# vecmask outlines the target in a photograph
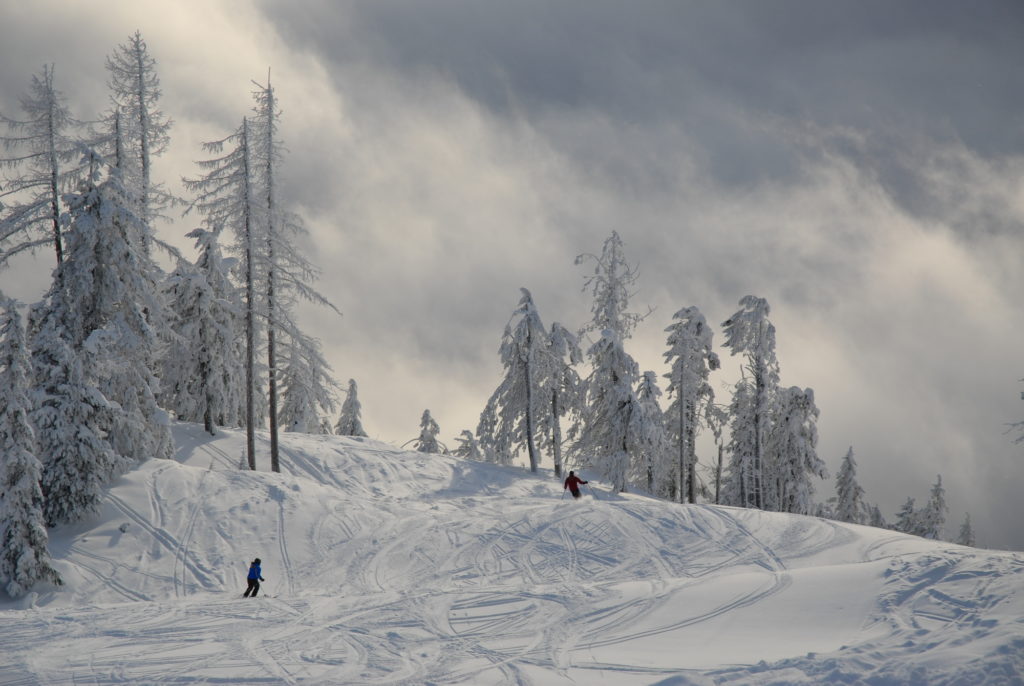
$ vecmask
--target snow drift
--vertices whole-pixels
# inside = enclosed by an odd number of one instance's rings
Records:
[[[682,506],[633,495],[614,496],[597,487],[579,503],[569,500],[551,475],[396,449],[373,440],[291,434],[282,435],[282,474],[239,470],[245,436],[228,430],[211,439],[197,425],[177,424],[175,460],[151,460],[118,480],[95,518],[51,531],[51,552],[66,585],[61,589],[42,589],[19,602],[0,601],[1,684],[68,683],[573,684],[1016,684],[1024,683],[1024,554],[966,548],[881,530],[806,517],[714,506]],[[258,599],[241,598],[248,562],[261,556],[266,582]]]

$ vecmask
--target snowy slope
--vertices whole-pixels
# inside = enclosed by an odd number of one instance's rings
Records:
[[[212,439],[194,425],[175,425],[177,461],[150,461],[117,481],[97,518],[52,532],[52,550],[67,587],[16,603],[0,604],[0,684],[142,683],[525,684],[1016,684],[1024,683],[1024,554],[977,550],[813,518],[710,506],[679,506],[637,496],[613,496],[597,488],[579,503],[569,501],[551,475],[408,452],[367,440],[287,434],[282,437],[283,474],[238,471],[245,436],[227,431]],[[240,597],[249,560],[263,558],[264,596],[254,600]]]

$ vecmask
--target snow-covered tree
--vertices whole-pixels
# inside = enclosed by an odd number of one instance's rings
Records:
[[[696,457],[695,450],[699,419],[714,401],[714,393],[708,381],[710,372],[720,367],[718,355],[712,351],[712,333],[699,309],[695,307],[687,307],[675,313],[672,324],[667,328],[669,349],[664,355],[671,371],[665,375],[670,381],[667,392],[673,399],[665,413],[667,430],[676,447],[676,463],[666,475],[675,482],[665,495],[674,494],[678,502],[696,502]]]
[[[169,458],[173,448],[166,414],[155,401],[160,386],[155,374],[157,338],[151,322],[165,318],[160,296],[154,289],[158,268],[142,249],[138,238],[147,228],[131,210],[118,170],[114,169],[103,182],[88,181],[80,194],[71,196],[69,204],[70,226],[66,235],[65,260],[58,269],[53,290],[48,299],[51,306],[62,300],[68,315],[64,322],[73,349],[91,356],[101,392],[118,405],[108,439],[116,452],[136,462],[154,457]]]
[[[856,479],[856,465],[852,445],[843,459],[836,481],[836,491],[837,495],[835,512],[836,520],[858,524],[866,524],[868,515],[867,507],[863,500],[864,491]]]
[[[868,525],[879,528],[889,528],[889,527],[882,514],[880,508],[876,505],[872,505],[868,507]]]
[[[284,362],[280,373],[282,397],[279,418],[288,431],[307,433],[330,433],[329,415],[333,415],[336,407],[335,393],[337,384],[329,374],[331,368],[323,356],[319,342],[294,328],[289,328],[289,334],[282,340],[282,358]]]
[[[549,343],[546,332],[529,291],[522,287],[520,301],[505,329],[500,349],[500,357],[506,373],[488,403],[494,407],[497,421],[493,431],[504,438],[495,440],[516,449],[526,448],[532,473],[537,471],[539,459],[536,443],[539,415],[549,410],[547,394],[544,385]]]
[[[811,514],[814,510],[813,496],[815,489],[813,479],[825,479],[828,475],[825,464],[818,456],[816,450],[818,437],[816,425],[819,411],[815,404],[813,390],[791,387],[778,392],[773,414],[765,467],[766,478],[765,509],[802,514]]]
[[[195,210],[204,215],[204,224],[211,233],[226,228],[231,231],[235,240],[231,248],[240,258],[237,268],[244,291],[244,340],[246,456],[249,469],[255,471],[255,428],[260,425],[266,403],[256,361],[262,322],[260,315],[260,283],[262,271],[259,213],[256,204],[257,190],[254,185],[251,124],[245,118],[235,132],[222,139],[203,143],[203,151],[215,157],[197,162],[202,174],[196,178],[183,180],[186,189],[194,195],[186,213]]]
[[[221,231],[197,229],[187,235],[195,239],[199,257],[194,265],[183,262],[169,275],[165,288],[173,335],[162,361],[161,401],[164,407],[175,412],[179,420],[201,422],[211,435],[215,433],[215,426],[241,426],[244,413],[245,387],[242,307],[238,290],[230,280],[229,271],[234,261],[223,259],[218,239]]]
[[[263,312],[267,325],[268,412],[272,471],[280,471],[278,443],[278,361],[277,338],[282,331],[294,341],[300,340],[290,309],[297,298],[335,309],[325,298],[309,285],[318,277],[318,271],[298,249],[296,240],[307,233],[300,217],[283,209],[277,197],[277,176],[283,153],[283,145],[278,136],[278,123],[280,116],[276,95],[268,76],[267,85],[256,84],[251,153],[251,168],[257,193],[255,200],[258,206],[262,230],[262,275]]]
[[[768,318],[770,309],[766,300],[748,294],[739,301],[740,309],[722,324],[725,337],[724,346],[730,349],[732,355],[744,355],[744,376],[737,386],[731,407],[732,429],[731,452],[727,490],[731,495],[731,504],[762,509],[765,505],[765,464],[768,435],[771,428],[771,415],[779,380],[778,364],[775,352],[775,329]]]
[[[960,528],[959,534],[956,542],[961,545],[972,547],[976,546],[976,541],[975,536],[971,522],[970,514],[966,512],[964,520]]]
[[[918,535],[935,540],[941,540],[943,533],[948,508],[945,501],[945,490],[942,484],[942,479],[940,474],[932,488],[928,502],[918,515],[918,521],[920,529]]]
[[[342,405],[339,419],[335,427],[336,435],[363,437],[368,435],[363,427],[361,417],[361,404],[358,397],[358,388],[354,379],[350,379],[345,400]]]
[[[498,464],[507,465],[512,464],[513,456],[509,444],[509,434],[497,431],[498,419],[496,408],[493,399],[488,401],[480,417],[476,434],[485,461]]]
[[[122,171],[129,194],[136,204],[132,207],[147,230],[142,236],[144,251],[149,249],[151,222],[176,200],[152,180],[152,159],[165,152],[169,145],[171,121],[158,109],[162,93],[154,59],[140,33],[136,31],[126,43],[118,45],[106,59],[112,108],[107,118],[115,147],[118,151],[116,164]]]
[[[468,430],[463,430],[459,436],[454,439],[459,446],[452,452],[456,456],[476,461],[485,461],[485,456],[482,447],[473,433]]]
[[[663,412],[657,402],[662,393],[657,384],[657,374],[653,371],[645,371],[636,391],[637,406],[632,416],[633,425],[630,429],[631,460],[634,483],[643,484],[648,491],[655,494],[657,485],[669,481],[664,477],[671,472],[673,451]]]
[[[43,510],[43,495],[39,484],[43,470],[36,454],[37,448],[30,420],[31,405],[29,400],[31,369],[24,328],[14,300],[5,300],[0,311],[0,582],[6,582],[5,589],[12,598],[20,597],[39,581],[61,584],[61,579],[52,565]]]
[[[105,485],[112,476],[125,468],[128,462],[113,451],[106,439],[115,409],[96,388],[95,377],[83,367],[85,360],[75,354],[63,322],[68,317],[60,300],[45,305],[40,303],[33,307],[30,324],[33,335],[31,344],[34,385],[32,423],[36,431],[39,458],[42,465],[41,485],[44,498],[44,518],[49,526],[76,521],[97,509]]]
[[[429,409],[425,409],[421,418],[420,427],[420,433],[418,438],[413,441],[414,449],[420,452],[429,453],[442,453],[443,449],[437,438],[440,431],[439,425],[431,416]]]
[[[576,465],[593,467],[619,491],[627,488],[630,466],[630,429],[638,403],[635,393],[639,374],[638,364],[625,352],[624,343],[643,316],[628,312],[630,290],[638,277],[637,271],[626,262],[620,237],[614,231],[604,243],[601,255],[581,255],[576,258],[577,265],[589,260],[595,262],[594,273],[585,280],[584,290],[590,290],[594,299],[591,322],[584,327],[583,332],[598,332],[601,338],[586,350],[592,370],[585,383],[585,400],[581,417],[579,439],[573,444],[571,457]]]
[[[898,531],[914,535],[920,535],[921,527],[919,514],[915,507],[915,501],[913,497],[908,497],[904,504],[897,513],[895,522],[892,527]]]
[[[562,451],[563,439],[561,422],[564,417],[578,418],[583,397],[582,381],[574,367],[582,361],[582,356],[576,336],[556,321],[549,332],[543,385],[550,400],[550,411],[540,413],[538,421],[538,449],[551,452],[556,477],[561,477],[563,464]],[[567,435],[569,441],[574,438],[578,429],[576,421],[571,421]]]
[[[0,121],[7,125],[12,135],[0,137],[0,144],[16,155],[0,159],[0,167],[13,171],[0,182],[0,265],[15,254],[49,244],[53,246],[58,266],[63,259],[63,245],[61,216],[63,212],[62,193],[72,189],[82,173],[80,147],[71,134],[79,125],[67,108],[64,95],[54,86],[54,65],[45,65],[40,74],[32,76],[29,92],[20,100],[25,119],[15,119],[0,115]]]
[[[634,382],[639,376],[638,365],[625,351],[617,334],[611,330],[604,330],[602,337],[587,350],[594,370],[586,381],[586,403],[579,440],[573,445],[573,459],[576,466],[594,468],[605,480],[610,481],[615,492],[626,490],[630,480],[631,456],[637,437],[634,432],[639,402],[635,393]]]

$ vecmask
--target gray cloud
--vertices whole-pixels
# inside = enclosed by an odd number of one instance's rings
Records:
[[[43,60],[67,65],[69,96],[86,111],[103,105],[102,57],[138,27],[160,61],[167,112],[176,120],[171,152],[159,161],[168,184],[193,171],[200,141],[223,136],[248,112],[250,83],[272,67],[284,111],[282,132],[289,149],[281,191],[307,218],[312,256],[324,271],[320,286],[345,317],[304,309],[303,320],[322,341],[339,379],[357,378],[369,432],[399,443],[415,436],[420,412],[429,406],[447,438],[471,427],[500,375],[496,346],[522,285],[531,288],[545,321],[579,327],[590,312],[575,254],[597,251],[610,231],[618,230],[642,272],[634,309],[656,308],[630,344],[642,368],[662,371],[663,329],[677,308],[696,303],[714,324],[731,315],[740,296],[756,292],[772,302],[784,384],[814,387],[822,410],[820,453],[834,471],[849,444],[854,446],[867,495],[891,516],[908,495],[924,501],[937,473],[943,474],[951,505],[950,534],[969,510],[984,544],[1024,549],[1017,522],[1024,513],[1010,485],[1019,479],[1019,448],[1002,432],[1020,414],[1016,334],[1024,323],[1014,298],[1024,284],[1016,266],[1024,208],[1024,110],[1019,33],[1022,10],[1016,3],[891,2],[643,3],[484,3],[443,0],[426,4],[411,1],[380,3],[263,3],[256,6],[109,4],[107,12],[77,10],[75,3],[2,7],[0,110],[5,111]],[[723,403],[738,372],[733,359],[715,382]],[[184,234],[188,221],[164,227],[169,239]],[[51,54],[41,39],[48,29],[60,38]],[[9,290],[16,278],[0,273],[0,287]]]

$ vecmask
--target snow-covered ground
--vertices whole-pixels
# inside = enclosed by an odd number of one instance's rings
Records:
[[[395,449],[371,440],[289,434],[282,435],[282,474],[239,471],[245,436],[229,430],[212,439],[194,425],[178,424],[176,461],[150,461],[117,481],[96,518],[51,532],[51,548],[66,587],[0,605],[0,684],[210,683],[647,685],[724,684],[1024,684],[1024,554],[981,550],[806,517],[713,506],[681,506],[632,495],[611,496],[598,484],[579,503],[565,497],[553,476]],[[263,560],[263,595],[253,600],[240,597],[251,558]]]

